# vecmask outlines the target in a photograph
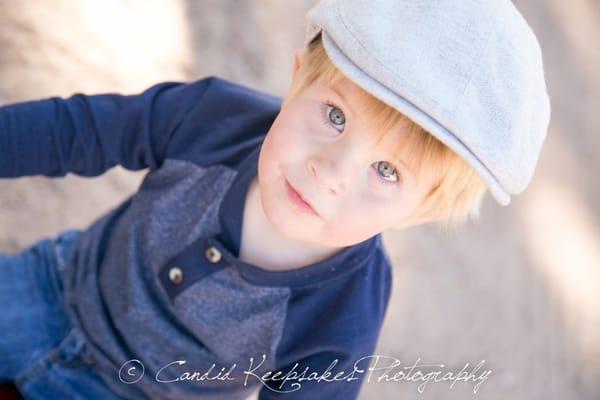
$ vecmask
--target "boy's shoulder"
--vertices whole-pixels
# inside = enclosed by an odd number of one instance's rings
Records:
[[[206,81],[217,90],[221,91],[225,94],[231,95],[240,100],[248,100],[252,99],[256,102],[255,106],[273,106],[279,108],[282,98],[265,90],[256,88],[245,84],[214,75],[211,75],[196,81],[197,82]]]
[[[247,155],[261,143],[280,110],[282,98],[258,89],[215,76],[209,76],[193,82],[181,84],[181,98],[190,103],[185,105],[188,109],[186,116],[182,118],[170,138],[165,153],[165,159],[175,159],[192,162],[203,167],[218,164],[223,164],[236,169]]]

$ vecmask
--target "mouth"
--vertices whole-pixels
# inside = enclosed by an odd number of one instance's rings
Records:
[[[294,205],[302,211],[306,213],[311,214],[320,218],[320,216],[314,208],[306,198],[287,181],[287,178],[285,181],[286,186],[286,190],[289,198]]]

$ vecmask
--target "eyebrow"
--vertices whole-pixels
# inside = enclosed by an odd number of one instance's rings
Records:
[[[392,160],[396,165],[400,165],[408,171],[413,177],[417,177],[417,172],[414,167],[407,162],[406,162],[404,157],[400,154],[396,154],[388,150],[386,153],[389,155]]]
[[[353,117],[357,115],[356,114],[350,103],[344,96],[341,92],[341,91],[336,89],[332,86],[328,86],[328,88],[336,94],[343,102],[349,109]]]
[[[401,159],[400,158],[396,158],[395,157],[394,162],[402,165],[413,177],[417,177],[417,175],[413,169],[405,162]]]

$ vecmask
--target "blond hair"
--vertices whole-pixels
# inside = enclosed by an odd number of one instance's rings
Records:
[[[478,175],[461,157],[431,134],[395,109],[361,89],[364,96],[365,114],[370,116],[370,125],[376,127],[376,131],[383,133],[381,138],[392,131],[392,127],[402,123],[403,129],[402,139],[396,150],[402,152],[404,156],[403,160],[411,167],[419,179],[424,171],[438,178],[412,216],[433,218],[443,230],[461,225],[469,219],[474,220],[478,219],[482,200],[486,191],[486,185]],[[314,83],[325,85],[334,85],[338,80],[347,79],[331,62],[324,49],[319,36],[303,49],[301,74],[295,86],[291,88],[286,101],[294,97],[305,88]]]

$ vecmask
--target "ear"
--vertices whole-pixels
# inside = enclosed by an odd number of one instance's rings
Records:
[[[286,105],[288,98],[289,92],[290,94],[293,90],[296,84],[298,76],[298,72],[301,66],[302,62],[302,50],[300,49],[295,50],[294,63],[292,74],[292,77],[290,85],[288,92],[288,95],[285,96],[284,100],[281,106],[282,108]]]
[[[301,49],[297,49],[295,52],[294,62],[293,77],[294,79],[296,75],[298,70],[300,69],[302,61],[302,51]]]

